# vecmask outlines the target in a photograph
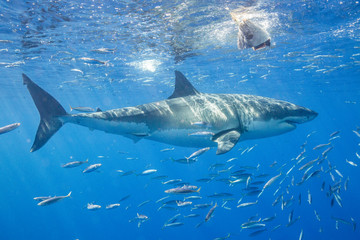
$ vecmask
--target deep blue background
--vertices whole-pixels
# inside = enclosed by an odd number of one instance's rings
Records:
[[[360,239],[359,230],[353,231],[352,226],[340,223],[337,231],[332,216],[360,222],[359,168],[348,165],[344,159],[360,164],[355,152],[360,153],[360,139],[353,132],[360,124],[360,24],[359,2],[352,1],[264,1],[174,1],[163,3],[159,1],[2,1],[0,5],[0,126],[20,122],[21,126],[14,131],[0,136],[0,239],[213,239],[231,234],[231,239],[247,239],[252,230],[240,230],[240,225],[256,214],[256,219],[277,215],[276,220],[267,224],[268,231],[256,237],[260,239],[298,239],[302,228],[304,232],[304,239]],[[181,70],[199,91],[213,93],[238,93],[259,95],[289,101],[315,110],[320,114],[314,121],[301,125],[294,131],[277,137],[241,142],[230,152],[216,157],[214,148],[201,156],[198,162],[187,166],[173,162],[168,157],[179,158],[190,154],[197,149],[175,147],[175,151],[163,152],[159,150],[173,146],[143,140],[135,144],[129,139],[69,124],[64,126],[42,149],[34,153],[29,153],[39,121],[38,113],[26,88],[22,84],[21,74],[25,73],[37,83],[52,94],[67,110],[69,105],[99,107],[103,110],[136,105],[167,98],[173,92],[174,70]],[[311,150],[315,145],[328,142],[329,134],[338,130],[341,137],[333,141],[334,148],[328,155],[329,161],[346,177],[350,178],[348,190],[341,189],[342,209],[336,203],[332,208],[325,192],[320,191],[322,182],[333,184],[328,173],[323,173],[300,186],[290,186],[291,176],[298,182],[303,175],[296,166],[280,190],[286,200],[294,196],[294,205],[282,211],[279,205],[271,207],[279,181],[266,190],[255,207],[236,209],[238,199],[242,196],[244,184],[231,187],[219,181],[203,183],[195,181],[208,176],[210,164],[223,163],[234,156],[239,159],[225,165],[236,170],[243,166],[261,166],[254,174],[269,174],[265,181],[278,174],[280,166],[286,163],[283,173],[293,166],[292,160],[303,150],[299,147],[307,140],[304,163],[314,159],[324,150]],[[158,169],[157,175],[167,175],[169,179],[179,178],[201,187],[201,199],[197,203],[216,203],[222,206],[222,200],[205,197],[217,192],[233,193],[235,200],[227,203],[231,210],[218,207],[210,221],[198,228],[194,228],[205,216],[208,209],[189,212],[189,208],[156,211],[161,205],[155,201],[165,196],[166,186],[151,178],[156,175],[121,177],[117,170],[141,172],[148,168]],[[272,48],[260,51],[238,50],[236,46],[237,29],[228,12],[241,6],[248,6],[250,17],[266,26],[272,37]],[[90,163],[102,163],[101,171],[88,174],[81,173],[85,166],[65,170],[61,165],[72,160],[84,160],[88,158]],[[39,207],[33,198],[37,196],[65,195],[72,190],[72,197],[50,206]],[[200,218],[178,218],[184,225],[177,228],[162,229],[163,224],[177,213],[185,214],[200,213]],[[147,215],[151,219],[138,228],[136,222],[128,223],[138,213]],[[132,195],[117,209],[105,211],[105,205],[116,202],[126,195]],[[88,202],[102,205],[102,210],[91,212],[84,208]],[[104,64],[86,64],[81,57],[89,57],[108,62]],[[288,216],[292,209],[299,221],[287,228]],[[116,49],[111,53],[102,54],[91,51],[101,47]],[[308,189],[312,194],[313,202],[310,206],[306,200]],[[241,155],[242,150],[255,145],[251,152]],[[302,193],[302,205],[297,204],[298,193]],[[315,218],[314,209],[322,217],[320,222]],[[255,201],[257,197],[246,197],[243,201]],[[148,200],[152,201],[139,208],[139,204]],[[274,168],[268,167],[275,161],[279,163]],[[278,230],[270,231],[278,224],[282,225]],[[328,167],[326,160],[322,165],[325,171]],[[226,172],[217,178],[227,177]],[[289,184],[289,195],[285,190]],[[338,181],[339,176],[332,172]],[[176,196],[170,199],[183,199]]]

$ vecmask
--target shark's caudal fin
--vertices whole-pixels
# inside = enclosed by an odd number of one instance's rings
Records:
[[[181,72],[177,71],[175,71],[175,89],[173,93],[168,99],[176,98],[179,97],[183,97],[193,95],[200,94],[192,85]]]
[[[23,80],[23,84],[26,85],[40,114],[40,122],[33,145],[30,151],[31,153],[39,149],[50,139],[52,135],[56,133],[58,129],[60,129],[63,124],[63,122],[58,119],[59,116],[68,115],[64,109],[57,100],[44,90],[36,84],[28,77],[24,74],[22,74]]]

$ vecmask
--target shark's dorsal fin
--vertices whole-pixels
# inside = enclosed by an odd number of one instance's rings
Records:
[[[180,97],[184,97],[192,95],[200,94],[192,85],[181,72],[177,71],[175,71],[175,89],[173,93],[168,99],[176,98]]]

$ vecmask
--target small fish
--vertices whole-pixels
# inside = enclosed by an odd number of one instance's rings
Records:
[[[64,196],[56,196],[47,198],[37,204],[39,206],[44,206],[52,204],[56,202],[65,198],[66,198],[70,197],[72,192],[70,191],[68,195]]]
[[[312,177],[314,177],[318,175],[321,171],[322,170],[317,170],[311,173],[306,177],[304,181],[306,181],[310,179]]]
[[[137,175],[142,176],[153,174],[157,172],[157,170],[155,169],[147,169],[149,170],[145,170],[141,173]]]
[[[347,191],[348,187],[348,183],[350,179],[349,178],[348,176],[344,183],[344,190]]]
[[[305,168],[307,168],[314,164],[315,162],[319,160],[319,157],[315,159],[311,161],[310,161],[299,168],[300,171],[304,169]]]
[[[305,148],[295,159],[297,161],[305,154],[306,150]]]
[[[97,164],[93,164],[88,167],[84,170],[83,169],[83,173],[88,173],[92,172],[96,170],[102,166],[102,164],[98,163]]]
[[[225,162],[230,162],[236,160],[238,158],[232,158],[228,160]]]
[[[207,222],[212,217],[213,211],[214,213],[216,206],[217,208],[217,203],[215,203],[215,205],[210,209],[205,218],[205,222]]]
[[[174,148],[166,148],[159,151],[161,152],[165,152],[172,151],[176,148],[172,147]]]
[[[85,62],[87,64],[100,64],[105,65],[107,62],[95,59],[93,58],[83,57],[78,59],[81,60]]]
[[[163,201],[168,198],[170,197],[168,196],[161,198],[156,201],[155,203],[158,203]]]
[[[286,227],[290,227],[291,226],[300,219],[300,216],[298,216],[298,217],[286,225]]]
[[[75,161],[67,163],[62,165],[61,167],[66,168],[72,168],[82,165],[80,164],[88,163],[88,159],[85,160],[87,161]]]
[[[151,202],[151,200],[147,200],[141,203],[137,206],[138,208],[150,202]]]
[[[120,202],[125,201],[127,199],[132,195],[127,195],[125,196],[118,201]]]
[[[191,205],[193,203],[190,201],[176,201],[178,207],[182,207]]]
[[[100,209],[101,209],[101,206],[99,205],[94,204],[90,203],[87,204],[87,209],[93,211]]]
[[[271,167],[275,167],[273,166],[277,165],[277,161],[275,161],[269,166]]]
[[[314,147],[313,150],[321,149],[322,148],[330,145],[331,143],[330,142],[325,144],[320,144]]]
[[[340,136],[335,136],[329,139],[330,142],[338,138],[340,138]]]
[[[281,226],[281,224],[280,224],[276,226],[270,231],[272,232],[280,228]]]
[[[179,159],[171,159],[175,162],[185,164],[191,164],[197,162],[197,159],[195,158],[188,159],[186,158],[183,158]]]
[[[289,223],[292,222],[293,218],[293,214],[294,210],[292,210],[289,215],[288,220]]]
[[[273,177],[269,180],[267,181],[265,185],[264,185],[262,190],[260,194],[257,196],[260,197],[264,190],[273,184],[282,174],[282,173],[279,174]]]
[[[193,188],[189,186],[185,185],[182,187],[173,188],[166,190],[165,189],[165,193],[180,194],[194,193],[195,192],[199,193],[201,188],[200,186],[196,191],[194,188]]]
[[[41,202],[50,198],[52,197],[50,196],[46,196],[48,197],[34,197],[33,199],[37,201]]]
[[[333,149],[333,146],[331,146],[328,148],[322,153],[322,157],[326,157],[329,152]]]
[[[207,183],[211,181],[212,181],[213,178],[203,178],[195,180],[198,182],[207,182]]]
[[[188,214],[190,215],[185,215],[184,218],[191,218],[197,217],[201,216],[198,214]]]
[[[167,184],[173,184],[177,183],[182,182],[182,179],[171,179],[173,180],[169,180],[165,182],[163,182],[161,183],[166,185]]]
[[[279,195],[274,201],[272,204],[272,206],[276,206],[279,202],[280,200],[283,196],[284,195]]]
[[[308,188],[308,199],[307,200],[310,205],[312,204],[312,196]]]
[[[142,223],[147,222],[145,221],[149,220],[149,217],[145,215],[137,213],[137,216],[133,219],[128,222],[131,222],[135,220],[138,220],[138,228],[140,228]]]
[[[250,184],[251,176],[248,176],[247,180],[246,181],[246,189],[248,189]]]
[[[78,73],[84,74],[83,71],[82,71],[79,69],[71,69],[70,71],[76,72],[80,72]]]
[[[187,196],[189,197],[184,197],[184,201],[185,200],[193,199],[192,200],[198,199],[202,199],[202,197],[200,196]]]
[[[202,221],[196,225],[195,228],[199,228],[204,222],[205,221]]]
[[[106,206],[106,209],[113,209],[118,207],[121,205],[118,203],[114,203],[116,204],[110,204]]]
[[[319,214],[315,211],[317,210],[314,210],[314,214],[315,214],[317,220],[320,221],[321,221]]]
[[[244,207],[252,206],[257,204],[259,202],[257,201],[255,202],[249,202],[243,203],[238,205],[237,208]]]
[[[353,130],[353,131],[356,135],[356,136],[360,138],[360,133],[357,131]]]
[[[179,213],[177,214],[172,217],[167,221],[166,220],[166,224],[171,223],[173,223],[177,221],[177,218],[182,214]]]
[[[353,162],[348,160],[347,158],[346,161],[346,162],[355,167],[359,166],[357,164]]]
[[[15,129],[20,126],[20,123],[12,123],[14,124],[7,125],[3,127],[0,127],[0,135],[11,131]]]
[[[303,230],[302,228],[299,236],[299,240],[302,240],[303,238]]]
[[[247,151],[247,153],[248,153],[254,149],[257,145],[256,143],[254,146],[250,147]]]
[[[312,135],[318,131],[313,131],[307,135],[307,139],[308,138]]]
[[[90,107],[73,107],[70,105],[69,104],[70,108],[70,111],[74,111],[73,110],[80,112],[86,112],[84,113],[91,112],[95,112],[95,109],[94,109]]]
[[[254,222],[249,222],[241,225],[241,228],[244,229],[251,229],[262,228],[266,226],[264,223],[260,223],[256,221],[252,221]]]
[[[194,207],[190,210],[202,209],[207,208],[211,206],[211,204],[196,204],[198,205],[194,205]]]
[[[333,193],[333,195],[336,201],[341,208],[342,206],[342,204],[341,199],[339,195],[335,193]]]
[[[355,153],[357,158],[360,159],[360,156],[357,152]]]
[[[188,157],[184,157],[187,159],[191,159],[197,157],[201,155],[211,149],[209,148],[211,147],[205,147],[207,148],[203,148],[193,153]]]
[[[329,173],[329,174],[333,182],[335,182],[335,178],[333,174],[330,172]]]
[[[356,224],[355,220],[351,217],[351,219],[353,226],[353,231],[357,230],[356,229]]]
[[[101,48],[90,50],[97,53],[114,53],[115,49],[105,48],[103,47]]]
[[[336,131],[330,134],[330,138],[334,137],[334,136],[339,134],[340,132],[341,131]]]
[[[136,219],[142,220],[146,220],[150,218],[149,217],[145,215],[137,213],[137,215]]]
[[[294,166],[290,168],[286,174],[288,176],[293,169],[294,169],[295,165],[292,165]]]
[[[269,222],[273,221],[276,217],[276,215],[273,215],[275,216],[264,218],[263,217],[262,222]]]
[[[219,198],[230,197],[234,195],[230,193],[225,193],[225,192],[223,193],[215,193],[211,195],[210,195],[206,197],[213,198]]]
[[[343,176],[340,172],[340,171],[337,170],[339,169],[334,169],[334,170],[338,175],[339,177],[343,178]]]
[[[175,223],[164,224],[163,228],[174,227],[178,227],[184,225],[184,223],[180,222],[173,222]]]

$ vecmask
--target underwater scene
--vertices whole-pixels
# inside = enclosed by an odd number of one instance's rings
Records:
[[[359,239],[360,207],[360,61],[360,1],[318,0],[301,1],[239,0],[176,0],[172,1],[118,0],[0,0],[0,7],[0,230],[0,240],[27,239],[71,240],[106,239],[211,239]]]

